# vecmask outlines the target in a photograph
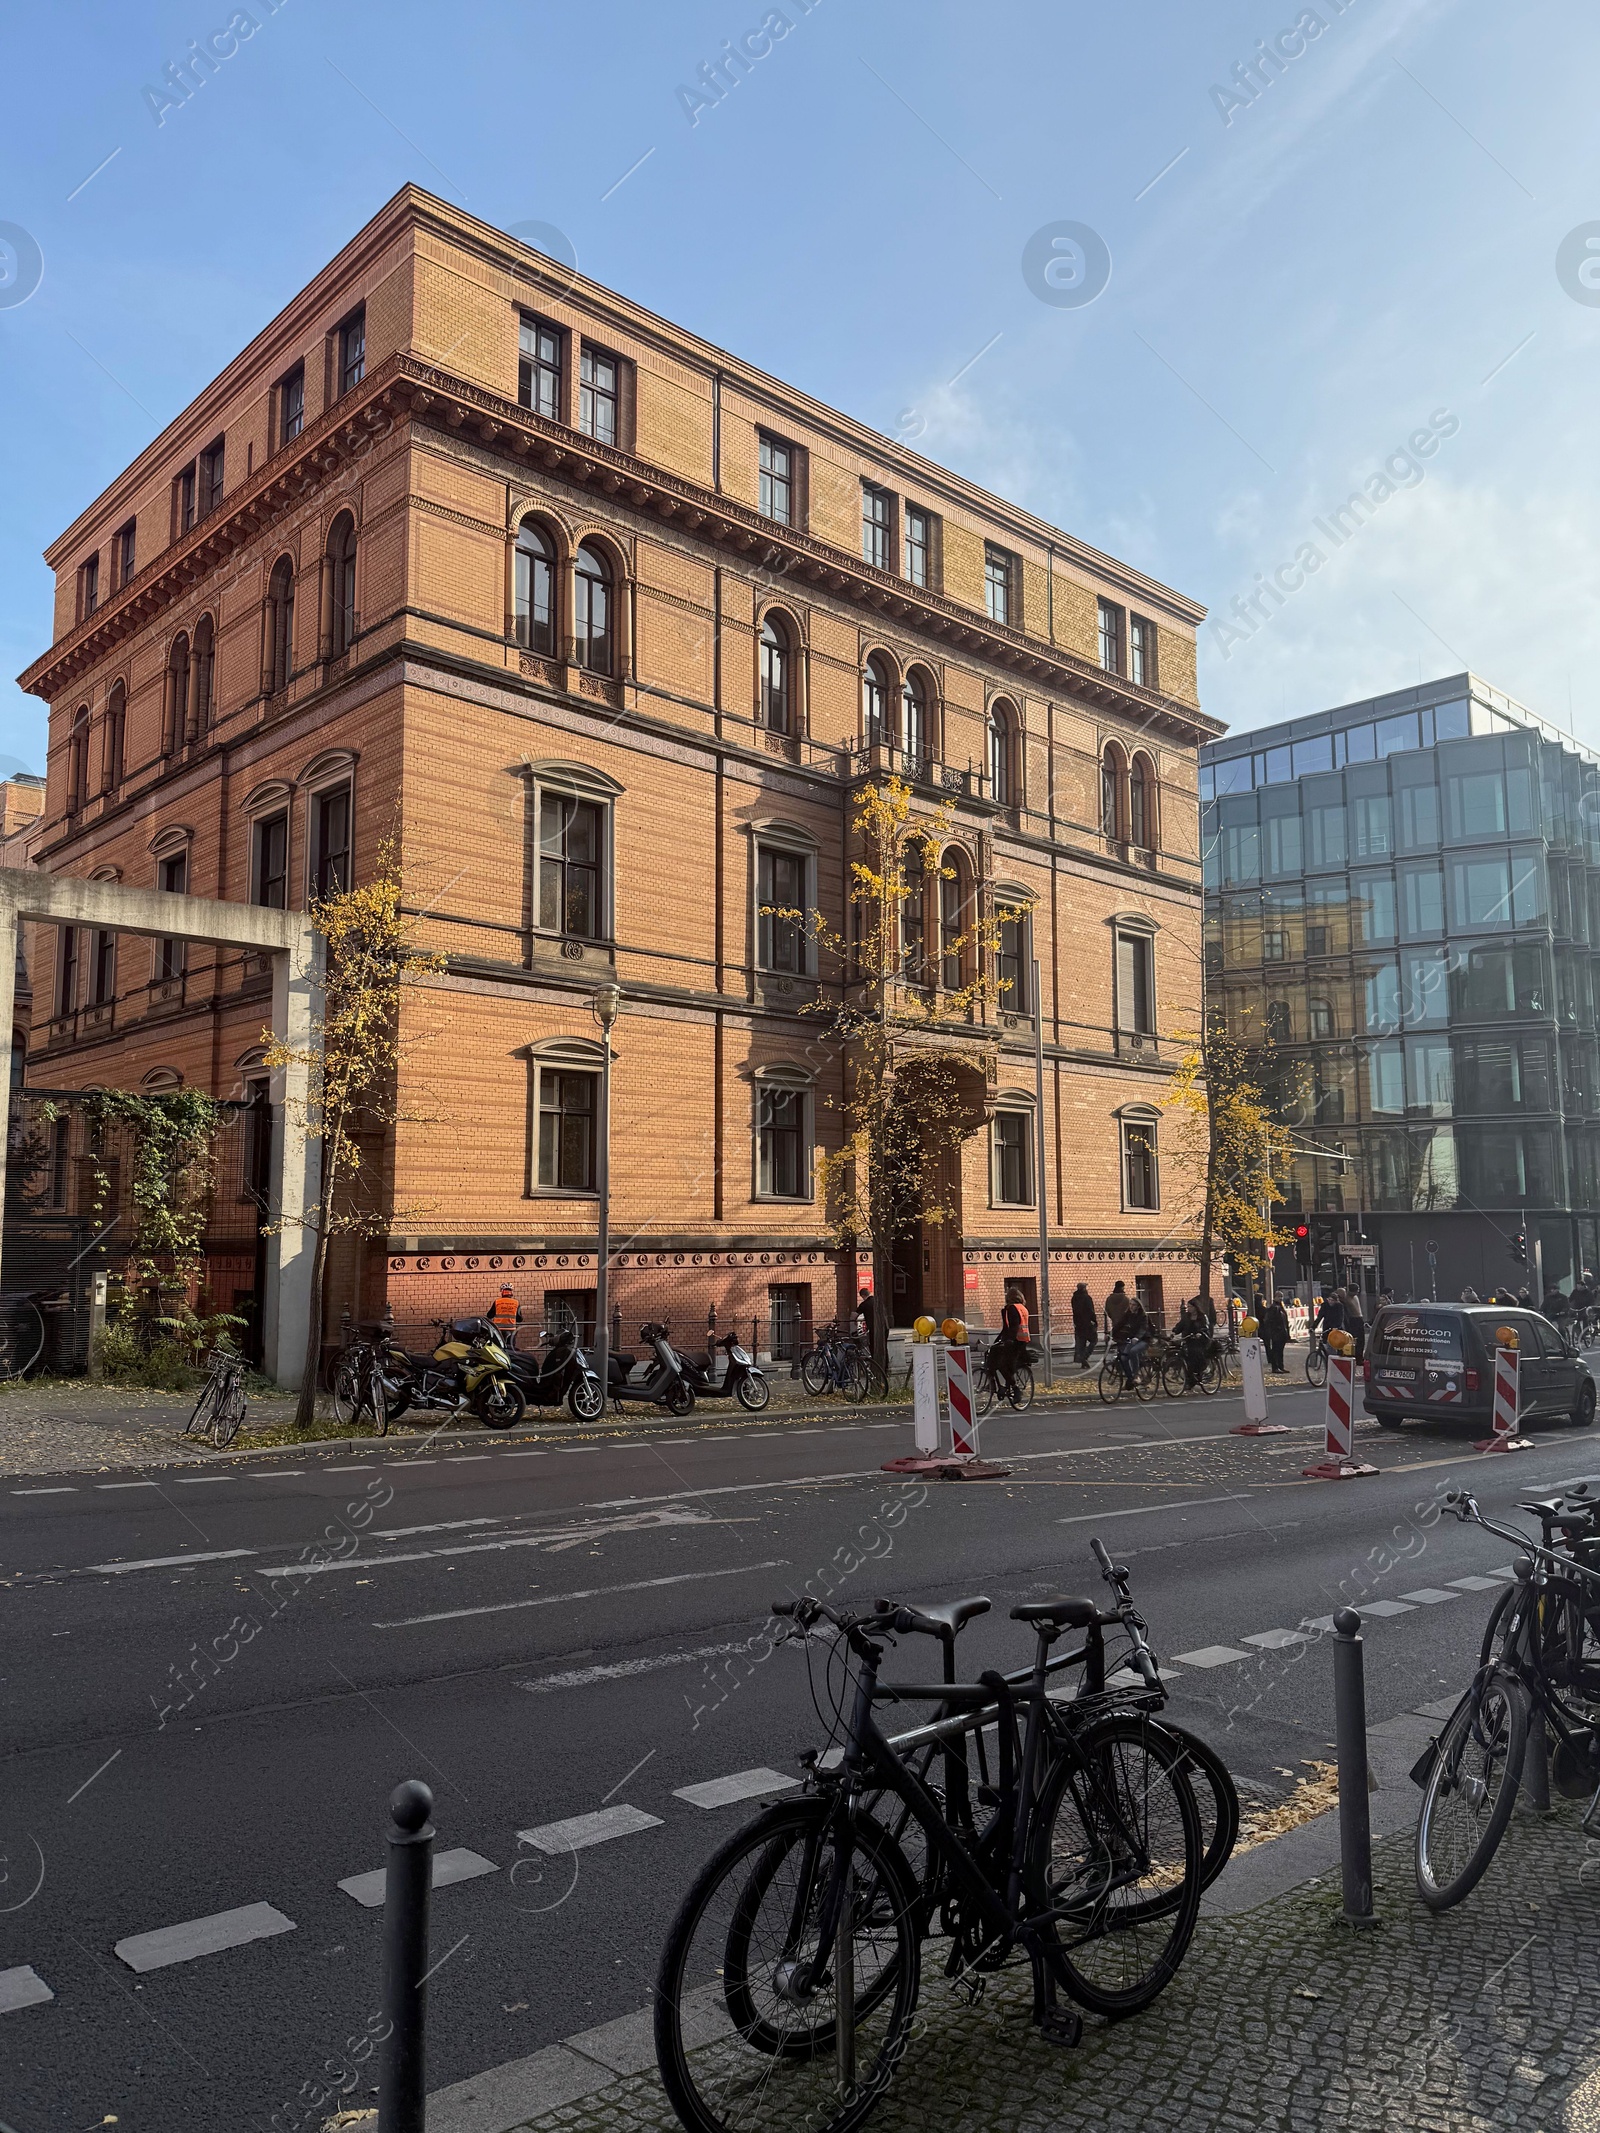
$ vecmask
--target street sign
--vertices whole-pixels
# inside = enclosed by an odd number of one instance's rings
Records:
[[[1436,1240],[1428,1240],[1425,1247],[1427,1254],[1430,1259],[1436,1258],[1438,1251],[1438,1246]]]
[[[1353,1245],[1345,1244],[1338,1247],[1339,1257],[1365,1265],[1377,1265],[1377,1250],[1375,1245],[1367,1243]]]

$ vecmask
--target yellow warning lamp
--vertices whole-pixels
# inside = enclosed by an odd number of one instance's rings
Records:
[[[946,1339],[957,1344],[965,1343],[967,1336],[967,1329],[964,1321],[953,1317],[948,1317],[941,1322],[940,1330]]]
[[[918,1342],[927,1342],[936,1330],[935,1321],[927,1315],[921,1315],[916,1318],[913,1324],[913,1339]]]
[[[1253,1317],[1246,1316],[1240,1323],[1240,1332],[1242,1336],[1247,1338],[1255,1336],[1258,1331],[1258,1321]]]
[[[1327,1334],[1327,1345],[1330,1350],[1342,1356],[1353,1352],[1355,1345],[1354,1337],[1348,1330],[1341,1328],[1334,1328]]]
[[[1495,1340],[1498,1347],[1514,1351],[1519,1348],[1519,1336],[1516,1329],[1508,1325],[1500,1325],[1495,1330]]]

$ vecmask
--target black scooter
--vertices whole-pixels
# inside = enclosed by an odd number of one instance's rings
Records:
[[[759,1412],[769,1404],[771,1389],[764,1372],[734,1335],[712,1340],[708,1344],[711,1357],[709,1365],[694,1358],[682,1358],[683,1366],[698,1398],[732,1397],[748,1411]],[[714,1355],[717,1349],[725,1351],[727,1358],[725,1372],[720,1382],[716,1381]]]
[[[510,1352],[513,1376],[529,1403],[540,1408],[565,1403],[574,1421],[593,1422],[603,1413],[604,1402],[598,1378],[587,1356],[580,1349],[577,1330],[569,1325],[551,1340],[543,1358],[513,1348]]]
[[[609,1393],[614,1408],[629,1401],[662,1406],[677,1417],[692,1412],[696,1392],[683,1362],[671,1346],[666,1325],[653,1321],[642,1326],[640,1338],[653,1351],[654,1363],[641,1363],[642,1376],[633,1378],[636,1357],[611,1351],[608,1356]]]

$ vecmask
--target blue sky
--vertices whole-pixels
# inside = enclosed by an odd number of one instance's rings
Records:
[[[502,226],[537,219],[565,232],[584,271],[1208,603],[1200,669],[1205,707],[1241,727],[1468,667],[1600,745],[1600,493],[1594,479],[1599,306],[1557,255],[1567,234],[1600,217],[1600,143],[1591,112],[1600,23],[1589,8],[1469,0],[1131,1],[1115,8],[1029,0],[783,0],[794,26],[719,103],[687,115],[681,90],[767,14],[767,0],[487,0],[455,8],[248,0],[259,27],[188,102],[154,119],[146,89],[233,14],[231,0],[177,0],[163,7],[58,5],[13,16],[1,47],[14,92],[0,155],[0,217],[38,244],[44,275],[32,297],[0,309],[0,766],[42,767],[44,709],[9,681],[47,642],[51,599],[40,550],[408,177]],[[1086,306],[1041,303],[1022,273],[1029,237],[1061,220],[1089,225],[1111,253],[1110,283]],[[1456,425],[1425,459],[1393,460],[1367,524],[1338,547],[1314,528],[1422,428]],[[1281,604],[1232,635],[1220,623],[1280,567]],[[1282,66],[1245,102],[1234,71],[1277,43]]]

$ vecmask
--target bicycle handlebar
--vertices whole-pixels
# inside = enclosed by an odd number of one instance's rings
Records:
[[[1445,1507],[1451,1509],[1461,1523],[1474,1522],[1492,1534],[1517,1546],[1522,1553],[1513,1565],[1519,1580],[1525,1583],[1532,1575],[1537,1562],[1541,1559],[1600,1584],[1600,1571],[1531,1540],[1524,1531],[1485,1518],[1473,1494],[1466,1490],[1449,1490],[1443,1498]]]

